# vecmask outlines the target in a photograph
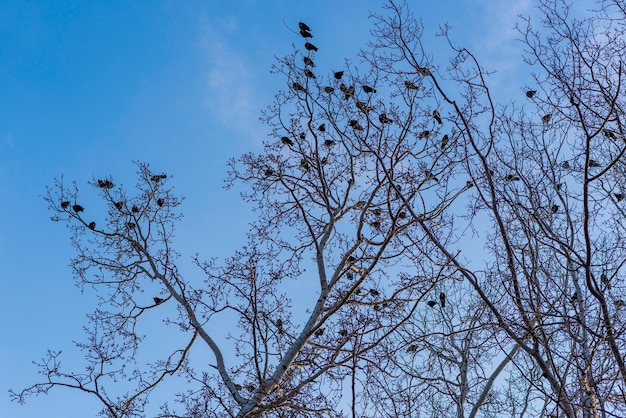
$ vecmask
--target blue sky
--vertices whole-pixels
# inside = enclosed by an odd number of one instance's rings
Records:
[[[196,251],[205,256],[227,256],[243,244],[251,210],[239,199],[237,190],[222,190],[227,158],[259,148],[268,131],[259,121],[260,110],[271,103],[274,94],[286,85],[283,77],[269,73],[275,55],[284,55],[303,42],[285,26],[295,29],[301,19],[311,26],[321,65],[343,64],[343,57],[353,58],[369,39],[369,11],[378,11],[381,1],[338,1],[296,2],[291,0],[269,1],[135,1],[131,2],[37,1],[0,1],[0,202],[0,264],[3,291],[0,295],[0,416],[14,417],[58,416],[67,418],[93,416],[100,406],[76,393],[55,389],[50,395],[33,398],[23,407],[9,402],[7,388],[21,388],[37,381],[36,370],[30,362],[42,357],[48,348],[69,350],[73,339],[80,339],[85,317],[94,307],[91,293],[81,294],[72,279],[68,265],[72,254],[67,232],[61,224],[52,223],[42,196],[55,177],[64,174],[66,181],[77,180],[79,188],[85,188],[88,180],[109,175],[128,185],[134,184],[134,160],[150,163],[155,170],[169,173],[178,193],[186,197],[183,209],[186,215],[176,234],[184,265],[191,269],[189,259]],[[493,80],[502,96],[519,94],[520,84],[506,82],[521,69],[523,78],[529,76],[521,61],[513,27],[518,13],[532,13],[528,0],[493,5],[491,0],[433,2],[409,1],[414,13],[424,19],[426,40],[439,52],[442,40],[434,38],[438,25],[449,21],[458,42],[474,50],[487,67],[501,70]],[[445,65],[447,53],[435,59]]]

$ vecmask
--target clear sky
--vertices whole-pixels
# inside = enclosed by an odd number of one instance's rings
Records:
[[[0,279],[3,285],[0,300],[0,417],[44,417],[82,418],[94,415],[100,408],[92,400],[73,391],[53,390],[49,396],[32,397],[24,407],[8,401],[8,388],[20,389],[39,380],[31,361],[41,358],[48,349],[70,349],[72,340],[81,338],[85,315],[94,309],[94,299],[88,291],[83,296],[73,282],[68,265],[73,252],[64,226],[52,222],[42,195],[62,173],[67,181],[76,180],[80,189],[90,180],[110,175],[119,183],[134,184],[134,160],[150,163],[154,170],[169,173],[178,193],[185,196],[185,218],[176,233],[183,264],[189,267],[192,254],[227,256],[243,244],[251,209],[240,201],[237,190],[222,190],[227,159],[251,150],[258,150],[269,129],[259,122],[259,111],[270,103],[277,90],[285,87],[285,79],[269,72],[275,56],[285,55],[303,40],[291,31],[301,19],[312,28],[320,64],[341,66],[344,57],[354,58],[369,38],[369,11],[379,11],[380,1],[367,0],[297,2],[292,0],[190,1],[0,1]],[[474,50],[488,68],[501,70],[493,79],[502,96],[519,94],[520,85],[509,81],[519,66],[527,78],[529,70],[522,65],[514,30],[517,13],[531,14],[530,0],[499,2],[491,0],[443,0],[435,2],[409,1],[414,13],[424,19],[427,48],[432,42],[434,52],[443,50],[441,40],[433,38],[439,24],[450,22],[457,42]],[[447,54],[435,59],[445,65]]]

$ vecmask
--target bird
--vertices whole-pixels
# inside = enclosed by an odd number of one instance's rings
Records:
[[[407,349],[407,352],[416,352],[418,348],[418,345],[416,344],[412,344],[414,345],[410,345]]]
[[[324,145],[328,147],[333,147],[331,146],[335,145],[335,141],[330,139],[328,139],[324,141]]]
[[[167,175],[165,174],[158,174],[160,175],[155,175],[151,176],[151,180],[154,182],[158,182],[163,179],[166,179],[167,177]]]
[[[70,203],[69,201],[65,201],[61,202],[61,208],[63,209],[67,209],[69,207]]]
[[[310,27],[306,24],[303,22],[298,22],[299,30],[304,31],[311,31]]]
[[[299,137],[301,140],[305,140],[306,138],[306,134],[305,132],[301,132],[299,135]]]
[[[77,204],[74,204],[72,207],[73,211],[77,213],[84,211],[84,209],[81,205]]]
[[[126,225],[127,228],[130,229],[134,229],[136,226],[136,224],[132,222],[127,222]]]
[[[307,160],[305,159],[301,159],[300,163],[300,167],[305,171],[308,172],[309,170],[309,164]]]
[[[604,135],[610,139],[616,139],[616,134],[612,131],[608,129],[604,129],[603,131]]]
[[[425,172],[427,180],[432,180],[436,182],[440,181],[439,180],[430,170],[425,170]]]
[[[269,177],[273,175],[274,173],[273,169],[271,168],[267,168],[264,173],[266,177]]]
[[[445,293],[441,292],[439,296],[440,303],[442,308],[445,308],[446,301],[446,297]]]
[[[563,183],[557,183],[555,186],[556,190],[559,191],[561,190]]]
[[[407,215],[406,216],[406,212],[402,211],[401,210],[398,214],[398,218],[403,219],[405,219]]]
[[[578,295],[577,292],[574,292],[571,297],[570,299],[571,303],[575,303],[578,299]]]
[[[98,183],[98,187],[106,189],[110,189],[114,187],[114,184],[109,180],[100,180],[100,179],[96,182]]]
[[[346,276],[348,280],[353,280],[354,278],[354,274],[352,272],[348,272],[347,271]]]
[[[614,195],[617,201],[619,202],[623,200],[624,198],[624,194],[618,193],[614,193]]]
[[[324,332],[324,328],[318,328],[320,329],[316,330],[315,335],[316,336],[320,337],[321,336],[322,336]]]
[[[389,119],[386,114],[387,113],[381,113],[379,116],[379,122],[383,124],[388,124],[393,122],[393,120]]]
[[[124,202],[120,201],[114,204],[115,206],[118,210],[122,210],[123,206],[124,206]]]
[[[568,161],[564,161],[561,165],[561,167],[565,169],[569,169],[570,167],[570,165]]]
[[[433,113],[433,118],[439,123],[437,124],[442,124],[442,120],[438,111],[439,110],[434,110]]]
[[[446,134],[445,134],[441,141],[441,149],[445,149],[449,141],[449,136]]]
[[[309,78],[316,78],[315,74],[310,70],[307,68],[308,69],[304,69],[304,74]]]
[[[596,161],[597,160],[590,159],[588,163],[588,167],[599,167],[600,165],[601,164]]]
[[[405,87],[410,90],[417,90],[420,88],[411,81],[407,80],[404,83]]]
[[[154,303],[157,305],[162,304],[160,303],[164,302],[164,299],[157,297],[153,297]]]
[[[140,210],[139,209],[136,205],[133,205],[131,209],[132,213],[139,213]]]
[[[427,303],[429,307],[433,308],[433,307],[437,305],[437,304],[438,303],[433,300],[429,300]]]
[[[552,115],[551,114],[547,114],[545,115],[541,118],[542,122],[547,124],[551,119]]]
[[[305,43],[305,48],[310,51],[314,51],[317,52],[318,50],[318,48],[314,45],[308,42]]]
[[[357,101],[356,104],[357,108],[362,111],[362,112],[367,113],[370,111],[376,110],[374,109],[376,108],[372,106],[368,106],[365,102],[359,101]]]
[[[512,174],[508,174],[505,178],[506,181],[520,181],[521,179],[520,177]]]
[[[326,131],[326,127],[325,123],[323,123],[319,125],[318,129],[320,132],[324,132]]]
[[[370,295],[374,297],[378,297],[380,294],[381,293],[377,290],[373,288],[369,289],[369,291]]]
[[[334,88],[329,86],[325,86],[327,87],[324,87],[324,91],[329,94],[332,94],[334,92]]]
[[[329,162],[328,158],[327,157],[323,157],[321,160],[321,164],[323,165],[327,165]]]
[[[342,77],[344,73],[344,71],[336,71],[338,72],[334,72],[334,78],[338,80],[340,80]]]
[[[89,223],[88,226],[90,229],[95,230],[96,225],[97,224],[93,221]]]
[[[525,92],[526,96],[526,97],[531,98],[535,97],[533,96],[538,92],[535,90],[529,90]]]
[[[278,318],[276,321],[276,325],[279,330],[282,331],[283,326],[283,322],[281,318]]]
[[[381,221],[373,221],[371,224],[372,227],[378,229],[379,229],[381,225],[380,222]]]
[[[348,333],[347,332],[345,329],[341,329],[339,332],[339,335],[343,337],[346,337]]]
[[[377,92],[376,89],[373,88],[367,85],[363,85],[362,87],[365,93],[375,93]]]
[[[304,38],[312,38],[313,36],[309,31],[305,30],[300,30],[300,35]]]
[[[359,123],[357,120],[351,120],[350,119],[349,124],[354,130],[363,130],[363,128]]]
[[[289,138],[285,136],[284,136],[282,137],[281,138],[281,143],[285,145],[292,146],[294,145],[293,141]]]
[[[292,85],[293,89],[297,91],[301,91],[306,92],[306,89],[300,84],[296,82],[295,81]]]
[[[315,65],[312,59],[306,56],[304,56],[303,59],[304,63],[306,66],[315,67]]]
[[[420,139],[425,139],[429,137],[430,133],[430,131],[426,130],[420,133],[418,137]]]
[[[340,86],[340,90],[344,93],[344,99],[346,99],[347,101],[348,98],[353,96],[355,92],[355,90],[354,86],[351,86],[349,87],[342,83]]]
[[[474,185],[475,184],[471,181],[466,181],[466,183],[465,187],[468,188],[468,189],[473,187]]]
[[[164,199],[162,198],[158,198],[156,202],[159,207],[162,207],[164,204]]]
[[[555,204],[551,206],[551,211],[552,213],[556,213],[558,212],[560,207],[557,205]]]

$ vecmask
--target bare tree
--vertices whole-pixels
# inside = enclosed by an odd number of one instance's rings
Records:
[[[278,61],[274,71],[286,77],[286,87],[262,116],[272,131],[262,153],[245,155],[230,162],[229,187],[243,183],[243,197],[254,205],[258,218],[251,226],[246,246],[226,261],[194,259],[204,278],[186,277],[179,271],[172,237],[181,201],[167,186],[167,177],[139,163],[139,181],[134,194],[115,184],[113,178],[94,180],[107,210],[104,224],[91,221],[92,203],[81,206],[78,190],[59,181],[46,197],[56,220],[68,223],[77,255],[72,265],[79,283],[96,287],[101,300],[85,331],[86,374],[62,370],[59,352],[50,352],[39,365],[45,381],[12,395],[19,401],[57,386],[75,388],[99,398],[108,417],[142,417],[151,392],[166,379],[184,378],[186,389],[172,397],[183,412],[164,404],[161,416],[422,416],[621,416],[626,415],[624,349],[624,196],[621,180],[624,176],[623,75],[626,13],[620,2],[599,2],[597,10],[578,20],[561,0],[540,0],[541,27],[523,18],[518,29],[536,82],[519,93],[525,104],[497,105],[488,86],[489,75],[470,51],[456,46],[446,26],[441,33],[449,42],[452,59],[442,70],[422,44],[422,27],[406,6],[390,1],[374,20],[373,39],[356,67],[348,61],[327,74],[314,65],[324,46],[310,43],[311,28],[300,22],[303,47]],[[167,323],[180,334],[174,344],[164,345],[158,359],[139,363],[145,354],[141,329],[154,310],[167,312]],[[482,260],[473,260],[467,246],[484,245]],[[124,378],[135,387],[117,391],[115,381]],[[225,324],[232,330],[224,340],[215,330]],[[146,302],[147,288],[156,295]]]

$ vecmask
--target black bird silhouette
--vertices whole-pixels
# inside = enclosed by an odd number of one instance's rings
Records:
[[[420,88],[411,81],[407,80],[404,83],[405,87],[410,90],[417,90]]]
[[[325,87],[324,86],[324,91],[329,94],[332,94],[334,92],[334,88],[329,86]]]
[[[304,31],[311,31],[310,27],[306,24],[303,22],[298,22],[299,30]]]
[[[444,308],[445,308],[446,301],[446,297],[445,293],[441,292],[439,296],[440,303],[443,309]]]
[[[335,141],[333,140],[328,139],[324,141],[324,145],[328,147],[333,147],[331,146],[335,145]]]
[[[389,119],[386,114],[387,113],[381,113],[379,116],[379,122],[383,124],[388,124],[393,122],[393,120]]]
[[[315,332],[315,336],[319,336],[318,337],[322,336],[324,332],[324,328],[320,328]]]
[[[372,106],[368,106],[365,102],[359,101],[357,101],[356,104],[357,108],[362,111],[362,112],[367,113],[370,111],[376,110],[374,109],[376,108]]]
[[[61,202],[61,208],[63,209],[67,209],[69,207],[70,203],[69,201],[65,201]]]
[[[608,129],[604,129],[603,131],[604,135],[610,139],[615,139],[617,138],[615,133],[612,131]]]
[[[624,194],[619,193],[615,193],[614,195],[616,199],[618,202],[623,200],[624,198]]]
[[[300,30],[300,35],[304,38],[312,38],[313,36],[309,31],[305,30]]]
[[[326,131],[326,127],[325,123],[321,123],[323,124],[319,125],[318,129],[320,132],[324,132]]]
[[[345,329],[341,329],[339,332],[339,335],[343,337],[346,337],[348,333],[347,332]]]
[[[316,78],[315,74],[310,70],[307,68],[308,69],[304,69],[304,74],[309,78]]]
[[[281,143],[285,145],[292,146],[294,145],[293,141],[289,138],[285,136],[284,136],[282,137],[281,138]]]
[[[398,218],[403,219],[405,219],[407,215],[406,216],[406,212],[402,211],[398,213]]]
[[[369,292],[371,296],[376,297],[380,296],[380,292],[377,290],[373,288],[371,288],[370,290],[369,288]]]
[[[306,134],[305,132],[301,132],[299,135],[299,137],[301,140],[305,140],[306,138]]]
[[[505,178],[506,181],[520,181],[521,179],[521,178],[512,174],[508,174]]]
[[[157,297],[153,297],[154,303],[157,305],[162,304],[160,303],[164,302],[164,299]]]
[[[132,213],[139,213],[140,210],[139,209],[136,205],[133,205],[131,209]]]
[[[574,292],[571,297],[570,299],[571,303],[575,303],[578,299],[578,295],[577,292]]]
[[[363,85],[362,87],[365,93],[375,93],[377,92],[376,89],[373,88],[367,85]]]
[[[124,202],[120,201],[115,203],[115,207],[119,210],[121,210],[123,208],[124,204]]]
[[[310,171],[309,170],[309,164],[307,160],[305,159],[301,159],[300,163],[300,167],[306,172]]]
[[[84,211],[84,209],[81,205],[77,204],[74,204],[72,207],[73,211],[77,213]]]
[[[543,123],[548,123],[551,119],[552,115],[551,114],[547,114],[545,115],[541,118]]]
[[[433,118],[439,123],[437,124],[442,124],[442,120],[438,111],[439,110],[434,110],[433,113]]]
[[[425,172],[427,180],[432,180],[436,182],[438,182],[439,181],[437,177],[429,170],[426,170]]]
[[[354,86],[347,87],[346,85],[342,83],[340,86],[340,90],[344,93],[344,99],[346,99],[346,100],[354,95],[355,91],[355,90]]]
[[[108,189],[110,189],[114,187],[114,184],[109,180],[99,180],[101,179],[97,180],[98,186],[98,187]]]
[[[317,52],[318,50],[318,48],[314,45],[308,42],[305,43],[305,48],[310,51],[314,51]]]
[[[95,230],[96,224],[96,223],[92,221],[92,222],[89,223],[88,226],[90,229]]]
[[[281,330],[282,332],[283,326],[283,322],[281,318],[278,318],[276,321],[276,325],[280,332]]]
[[[421,132],[419,136],[420,139],[425,139],[429,137],[430,133],[431,132],[427,130],[422,132]]]
[[[159,182],[160,180],[168,178],[166,174],[158,174],[160,175],[155,175],[151,176],[151,180],[155,182]]]
[[[164,199],[162,198],[158,198],[156,202],[159,207],[162,207],[164,204]]]
[[[449,137],[446,133],[442,139],[441,144],[441,149],[445,149],[449,141]]]
[[[344,71],[336,71],[338,72],[334,72],[334,78],[338,80],[340,80],[342,77],[344,73]]]
[[[466,181],[466,188],[468,188],[468,189],[473,187],[474,185],[475,184],[471,181]]]
[[[568,161],[564,161],[561,165],[561,167],[565,169],[569,169],[570,167],[570,165]]]
[[[306,92],[306,89],[300,84],[296,82],[295,81],[292,85],[293,89],[297,91],[301,91]]]
[[[552,213],[556,213],[558,212],[560,207],[557,205],[555,204],[551,206],[551,211]]]
[[[354,130],[363,130],[363,128],[359,123],[357,120],[351,120],[350,119],[349,124]]]
[[[597,160],[590,159],[588,163],[588,166],[591,167],[599,167],[600,165],[601,164],[596,161]]]
[[[320,162],[321,162],[322,165],[326,165],[330,162],[329,161],[327,157],[323,157]]]
[[[130,229],[134,229],[136,226],[136,224],[132,222],[127,222],[126,225],[127,228]]]
[[[303,57],[304,64],[311,67],[315,67],[315,65],[312,59],[306,56]]]
[[[432,308],[435,306],[436,306],[437,302],[436,302],[432,300],[431,300],[427,302],[428,306]]]
[[[526,97],[531,98],[535,97],[533,96],[538,92],[535,90],[530,90],[526,91]]]
[[[269,177],[273,175],[274,173],[273,169],[271,168],[267,168],[264,173],[266,177]]]

